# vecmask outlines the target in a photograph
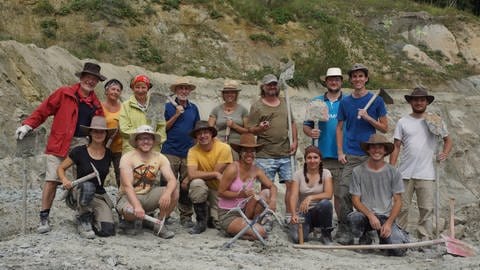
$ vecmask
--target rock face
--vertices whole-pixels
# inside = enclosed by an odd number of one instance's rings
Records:
[[[81,70],[84,60],[77,59],[61,48],[57,47],[42,49],[32,45],[26,45],[11,41],[2,41],[0,45],[0,97],[0,114],[2,126],[0,134],[0,173],[4,176],[0,184],[0,188],[21,188],[24,168],[22,160],[15,157],[16,146],[13,132],[20,124],[21,120],[31,113],[40,102],[59,86],[76,82],[75,72]],[[480,186],[477,180],[480,173],[480,151],[479,145],[480,122],[476,120],[480,113],[480,76],[458,79],[430,90],[436,98],[429,110],[440,113],[446,122],[454,142],[454,149],[447,162],[441,165],[441,206],[445,211],[448,204],[447,197],[455,196],[458,204],[465,205],[478,202],[480,195]],[[135,75],[143,73],[151,77],[155,86],[154,91],[169,93],[168,88],[177,76],[152,72],[136,66],[116,66],[106,63],[100,63],[103,74],[109,78],[118,78],[127,86],[130,79]],[[191,98],[200,108],[202,119],[207,119],[210,109],[221,101],[219,94],[224,79],[209,80],[201,78],[190,78],[197,86]],[[306,102],[311,98],[324,92],[324,88],[311,86],[307,89],[290,89],[292,108],[298,127],[301,144],[297,153],[297,159],[301,159],[304,146],[311,141],[300,131],[304,115]],[[37,142],[35,157],[28,158],[26,174],[30,188],[38,187],[43,177],[44,163],[43,155],[44,141]],[[386,90],[394,97],[395,105],[389,105],[389,135],[390,139],[397,120],[402,116],[410,112],[410,108],[402,96],[412,91],[407,89],[392,90]],[[259,92],[258,85],[243,84],[239,102],[249,108],[252,101],[258,98]],[[121,94],[124,99],[132,94],[128,88]],[[103,99],[103,90],[99,84],[97,95]],[[48,130],[51,120],[41,126]]]

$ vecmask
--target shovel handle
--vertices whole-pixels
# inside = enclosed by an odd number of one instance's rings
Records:
[[[381,90],[378,91],[378,92],[373,95],[363,109],[366,110],[370,109],[369,108],[373,103],[377,97],[378,97]],[[361,117],[359,116],[357,116],[357,119],[361,119]]]
[[[450,237],[455,238],[454,218],[454,210],[455,198],[450,198],[449,202],[450,210],[450,227],[449,225],[450,233]]]

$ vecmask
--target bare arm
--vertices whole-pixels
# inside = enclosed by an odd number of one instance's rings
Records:
[[[73,160],[69,157],[65,158],[58,167],[57,170],[57,174],[59,178],[62,182],[64,188],[67,189],[71,189],[72,187],[72,183],[66,176],[65,171],[74,164]]]
[[[396,219],[400,212],[402,205],[402,200],[401,193],[397,193],[393,195],[393,206],[389,216],[385,223],[383,224],[380,232],[380,236],[385,238],[390,236],[391,234],[391,228]]]
[[[439,153],[438,160],[441,161],[445,160],[448,156],[451,151],[451,150],[453,146],[453,141],[450,136],[447,136],[443,138],[444,146],[443,144],[443,149],[441,153]]]
[[[257,179],[261,182],[262,186],[270,190],[270,195],[269,208],[273,211],[277,210],[276,209],[277,194],[278,192],[277,188],[273,182],[268,178],[262,169],[258,168],[257,167],[256,175]]]
[[[297,206],[299,197],[299,185],[297,181],[292,181],[291,187],[290,198],[289,197],[290,205],[290,209],[287,209],[290,214],[291,212],[292,217],[291,222],[293,224],[297,224],[298,222]]]
[[[337,151],[338,159],[340,163],[344,164],[348,163],[347,162],[345,155],[343,151],[343,121],[338,121],[336,129],[336,135]]]
[[[394,139],[394,149],[390,156],[389,163],[394,166],[395,166],[398,160],[398,158],[401,146],[401,141],[398,139]]]
[[[176,111],[174,115],[166,122],[166,130],[168,131],[174,124],[178,118],[182,114],[184,110],[182,106],[181,105],[177,105],[176,107]]]
[[[133,208],[134,212],[134,215],[138,218],[143,219],[143,218],[145,214],[144,210],[141,204],[136,195],[135,191],[133,187],[133,173],[132,169],[128,166],[126,167],[121,167],[120,169],[121,187],[124,191],[127,196],[128,201]],[[126,216],[126,214],[122,208],[123,215]]]
[[[240,197],[240,193],[234,192],[229,190],[229,188],[231,184],[234,180],[237,174],[237,166],[234,164],[230,164],[224,171],[218,187],[218,195],[219,197],[228,198],[236,198]]]
[[[212,115],[210,115],[208,119],[208,125],[212,127],[215,127],[216,123],[216,117]]]
[[[374,212],[370,211],[361,201],[361,197],[357,195],[352,195],[352,203],[353,205],[356,209],[367,217],[372,228],[376,230],[380,230],[381,228],[381,224]]]

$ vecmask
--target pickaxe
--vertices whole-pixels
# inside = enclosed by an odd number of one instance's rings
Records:
[[[90,162],[90,164],[93,170],[93,172],[89,174],[77,179],[73,181],[72,182],[72,188],[78,185],[91,179],[96,177],[99,184],[100,185],[101,185],[101,181],[100,176],[98,171],[93,164],[93,163]],[[68,190],[66,190],[61,197],[60,201],[61,200],[63,200],[67,197],[68,193]]]
[[[392,97],[382,88],[380,88],[380,90],[372,96],[368,102],[363,109],[366,110],[369,108],[378,96],[382,97],[382,100],[383,98],[385,104],[393,104],[394,102]],[[362,117],[358,116],[356,117],[359,119]]]
[[[156,234],[159,235],[164,225],[165,221],[165,217],[164,216],[161,220],[145,214],[143,219],[150,222],[154,224],[159,224],[158,229]],[[125,208],[125,212],[130,214],[134,214],[134,209],[130,207],[126,207],[128,208]]]

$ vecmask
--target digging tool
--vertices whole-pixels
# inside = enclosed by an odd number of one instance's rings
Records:
[[[164,105],[167,98],[166,96],[157,92],[151,92],[149,96],[148,107],[147,106],[146,116],[149,121],[150,119],[150,124],[152,128],[156,131],[157,127],[157,120],[162,119],[163,119]]]
[[[447,251],[447,253],[459,256],[466,257],[470,257],[476,255],[476,249],[472,246],[462,241],[455,239],[454,234],[454,199],[450,199],[450,236],[441,235],[441,238],[432,240],[416,242],[412,243],[394,244],[386,244],[364,245],[306,245],[308,244],[300,245],[294,245],[294,248],[309,249],[341,249],[354,250],[377,249],[397,249],[412,248],[436,245],[445,243]]]
[[[279,76],[280,85],[284,87],[287,110],[288,132],[288,133],[290,148],[293,144],[293,138],[291,113],[290,102],[288,93],[288,89],[289,87],[286,81],[292,79],[295,69],[295,64],[294,62],[290,60],[285,67],[284,70]],[[296,171],[295,170],[294,167],[295,167],[294,163],[295,159],[294,155],[290,155],[292,172]]]
[[[165,221],[165,217],[164,216],[161,220],[148,215],[144,215],[144,220],[145,220],[154,224],[158,224],[159,225],[159,229],[158,229],[156,234],[159,235],[164,225]],[[134,210],[132,208],[128,207],[124,211],[130,214],[134,214]]]
[[[101,181],[100,176],[98,171],[93,164],[93,163],[90,162],[93,172],[77,179],[73,181],[72,182],[72,188],[78,185],[91,179],[96,178],[98,182],[99,185],[101,185]],[[60,198],[60,200],[64,200],[67,196],[69,191],[67,189]]]
[[[447,130],[443,121],[440,116],[436,114],[431,112],[427,112],[424,116],[425,122],[430,132],[435,135],[437,140],[435,148],[435,154],[434,158],[435,168],[435,212],[436,236],[438,239],[439,231],[439,217],[440,201],[439,197],[440,167],[440,161],[438,160],[438,156],[440,152],[440,146],[444,137],[448,135]]]
[[[109,138],[105,146],[106,148],[110,148],[111,144],[112,144],[114,139],[117,135],[119,132],[119,120],[117,119],[114,120],[117,122],[117,127],[115,131]]]
[[[382,97],[382,100],[383,98],[385,104],[394,104],[393,98],[382,88],[380,88],[380,90],[372,96],[363,109],[366,110],[369,108],[378,96]],[[356,117],[359,119],[362,117],[358,116]]]
[[[298,234],[299,244],[302,245],[304,244],[304,236],[303,225],[305,221],[305,218],[303,216],[298,218]]]
[[[311,100],[307,106],[305,116],[305,120],[308,121],[312,121],[314,126],[313,127],[314,130],[317,122],[317,121],[321,121],[323,122],[328,121],[329,117],[329,113],[328,108],[325,102],[319,99],[314,99],[316,100]],[[318,138],[316,139],[312,139],[314,145],[318,147]]]
[[[27,199],[28,195],[27,188],[28,184],[27,177],[27,167],[26,163],[28,158],[34,156],[37,148],[39,133],[42,132],[38,130],[34,130],[29,132],[24,136],[22,140],[17,140],[16,152],[15,156],[22,159],[23,175],[22,183],[23,189],[23,207],[22,228],[22,232],[25,236],[27,228]]]
[[[175,108],[179,105],[175,100],[173,97],[173,93],[172,95],[166,95],[166,97],[171,104],[172,102],[172,104]],[[182,105],[181,112],[182,114],[184,111],[184,109]]]
[[[225,142],[228,143],[230,134],[231,132],[231,128],[227,125],[226,129],[225,138]],[[224,117],[228,120],[227,121],[232,119],[231,117],[227,116]]]

